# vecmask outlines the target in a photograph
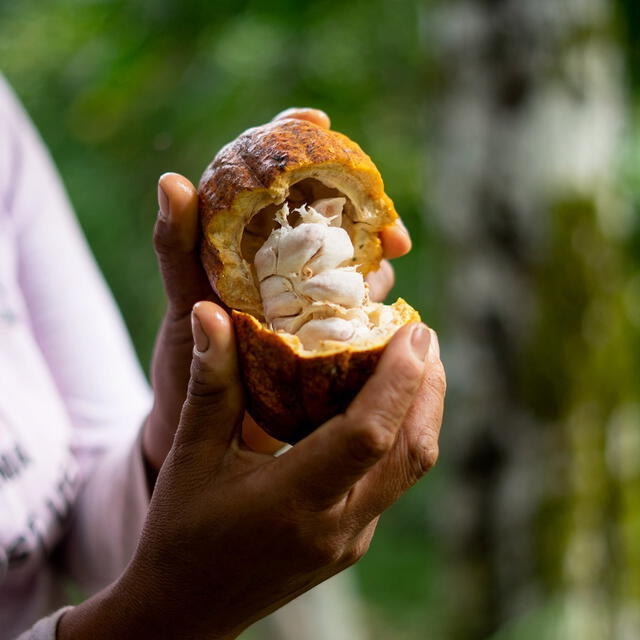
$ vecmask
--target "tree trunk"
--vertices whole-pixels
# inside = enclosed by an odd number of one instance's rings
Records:
[[[629,223],[628,207],[614,190],[618,146],[625,114],[621,62],[611,24],[610,3],[604,0],[446,0],[425,13],[425,40],[433,55],[437,82],[433,87],[431,201],[444,241],[442,254],[447,310],[442,322],[450,387],[442,456],[452,462],[453,486],[444,505],[452,578],[447,584],[447,599],[453,607],[451,638],[484,638],[501,628],[509,634],[507,620],[521,620],[544,638],[626,638],[638,622],[640,578],[639,484],[640,444],[633,338],[624,302],[629,300],[629,273],[623,254]]]

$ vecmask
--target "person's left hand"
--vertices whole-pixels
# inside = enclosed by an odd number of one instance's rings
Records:
[[[187,392],[193,348],[191,325],[191,310],[196,303],[204,300],[219,301],[212,290],[200,261],[200,232],[197,191],[188,179],[176,173],[164,173],[158,181],[159,210],[154,232],[153,241],[167,297],[167,309],[156,340],[151,368],[154,404],[144,426],[142,441],[143,454],[151,468],[158,471],[171,447]],[[367,277],[372,299],[380,301],[386,297],[394,282],[393,268],[387,260],[404,255],[411,249],[411,240],[403,223],[399,219],[396,224],[384,229],[381,234],[384,256],[380,269]],[[283,445],[269,436],[247,415],[243,425],[243,436],[246,443],[255,450],[272,453]],[[330,124],[328,116],[324,112],[313,109],[289,109],[274,118],[300,118],[328,128]]]

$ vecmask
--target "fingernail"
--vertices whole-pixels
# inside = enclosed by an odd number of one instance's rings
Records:
[[[169,200],[167,195],[164,191],[162,185],[162,175],[158,183],[157,193],[159,208],[159,217],[165,221],[169,219],[170,213]]]
[[[399,230],[406,235],[409,236],[409,233],[401,218],[398,218],[395,223]]]
[[[411,336],[411,344],[415,355],[419,360],[424,361],[425,357],[430,346],[430,340],[431,338],[429,329],[423,324],[418,324],[414,329]]]
[[[192,331],[196,350],[201,353],[206,352],[209,347],[209,339],[203,329],[199,319],[194,311],[192,311],[191,316]]]
[[[429,328],[430,338],[427,355],[427,358],[430,363],[437,363],[440,359],[440,355],[439,342],[436,332]]]

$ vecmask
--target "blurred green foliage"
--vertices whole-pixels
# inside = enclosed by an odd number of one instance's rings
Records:
[[[40,129],[60,169],[86,234],[123,310],[143,363],[148,360],[162,300],[148,241],[155,209],[155,182],[162,171],[180,171],[195,181],[218,149],[245,128],[269,120],[277,112],[291,105],[313,105],[330,113],[335,128],[358,140],[381,168],[389,191],[413,232],[419,250],[399,266],[401,277],[401,292],[425,306],[422,260],[421,186],[422,160],[420,63],[415,2],[270,2],[91,2],[68,0],[45,4],[29,0],[3,5],[0,15],[0,58],[4,70]]]
[[[150,240],[156,212],[156,180],[164,171],[178,171],[196,181],[217,150],[245,128],[267,121],[284,108],[295,105],[320,107],[330,114],[334,127],[360,142],[381,169],[388,191],[414,237],[413,254],[396,262],[397,294],[406,297],[433,323],[435,305],[423,205],[424,136],[423,113],[425,90],[418,34],[419,3],[412,0],[372,0],[301,2],[286,0],[181,1],[67,0],[45,3],[34,0],[0,3],[0,65],[42,134],[61,173],[85,233],[122,310],[143,366],[147,366],[164,303]],[[422,630],[435,616],[434,586],[439,578],[424,496],[435,490],[424,485],[402,500],[384,520],[372,551],[359,568],[364,593],[385,637],[422,637]]]
[[[395,262],[398,293],[412,302],[435,328],[441,328],[438,313],[438,241],[425,210],[425,170],[428,163],[426,105],[434,79],[419,39],[419,24],[427,15],[428,0],[322,0],[314,2],[239,0],[136,0],[58,0],[54,2],[23,0],[0,2],[0,66],[26,106],[51,151],[92,248],[122,310],[143,366],[147,366],[165,303],[150,241],[156,210],[156,180],[164,171],[178,171],[196,181],[217,150],[245,128],[267,121],[277,112],[292,105],[316,106],[329,112],[334,127],[358,141],[380,167],[388,191],[415,239],[413,253]],[[383,518],[370,553],[356,568],[378,639],[446,638],[441,585],[448,578],[437,536],[437,516],[432,507],[447,480],[445,462]],[[619,34],[628,56],[628,85],[633,110],[620,165],[620,193],[632,207],[630,232],[618,250],[626,273],[637,267],[640,254],[640,164],[637,121],[640,80],[640,6],[636,0],[617,0]],[[587,264],[566,262],[567,231],[557,228],[549,273],[544,273],[545,335],[555,335],[558,325],[570,333],[572,315],[593,295],[595,275]],[[565,344],[566,351],[552,369],[566,382],[573,377],[577,362],[603,380],[601,392],[613,397],[636,384],[630,354],[624,354],[624,382],[605,371],[609,361],[588,360],[578,338]],[[495,640],[549,637],[563,603],[552,600],[543,609],[526,615],[499,633]],[[545,372],[530,371],[537,383],[528,385],[530,405],[555,414],[566,398],[557,377],[544,383]],[[563,519],[553,527],[545,517],[543,532],[552,547],[567,526]],[[624,301],[639,299],[640,277],[634,276]],[[636,328],[640,327],[640,307],[626,309]],[[585,216],[588,234],[597,233],[591,216]],[[636,516],[625,528],[635,533],[639,527]],[[605,316],[616,335],[615,316]],[[547,345],[535,344],[531,347],[543,353]],[[573,222],[570,209],[561,218]],[[640,512],[634,502],[627,513]]]

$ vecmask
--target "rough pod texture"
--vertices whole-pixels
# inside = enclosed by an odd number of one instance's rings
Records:
[[[401,325],[419,320],[418,314],[402,299],[390,306],[371,303],[362,277],[379,266],[382,251],[378,231],[398,218],[391,200],[386,196],[379,171],[360,147],[345,136],[305,121],[286,119],[248,130],[220,151],[203,174],[199,188],[203,233],[202,260],[212,285],[222,302],[232,309],[249,412],[264,429],[278,439],[293,443],[345,408],[372,373],[387,342]]]

